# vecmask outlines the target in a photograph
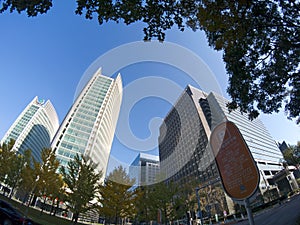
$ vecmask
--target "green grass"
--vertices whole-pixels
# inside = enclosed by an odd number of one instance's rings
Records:
[[[26,205],[22,205],[22,204],[18,202],[8,198],[0,194],[0,199],[1,199],[8,202],[16,208],[32,219],[36,222],[42,225],[70,225],[73,223],[69,220],[65,219],[51,215],[48,214],[43,212],[42,214],[40,210],[37,210],[33,208],[27,207]],[[77,223],[78,225],[82,225],[84,223]]]

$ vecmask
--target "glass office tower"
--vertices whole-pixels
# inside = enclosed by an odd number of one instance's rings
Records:
[[[180,181],[184,183],[192,179],[196,179],[200,182],[205,182],[218,176],[217,169],[211,151],[207,148],[209,144],[211,116],[208,112],[207,105],[201,102],[200,106],[200,99],[206,99],[206,94],[190,86],[188,86],[178,99],[174,106],[166,116],[160,128],[159,143],[159,152],[161,173],[165,174],[167,180]],[[206,107],[202,109],[201,105]]]
[[[257,164],[260,174],[260,182],[259,186],[261,193],[268,189],[274,189],[275,192],[277,187],[272,182],[272,176],[283,168],[282,164],[283,156],[272,137],[259,119],[249,121],[247,114],[242,114],[238,111],[229,112],[226,106],[227,100],[215,93],[206,93],[189,85],[183,92],[173,107],[165,118],[160,128],[159,143],[160,171],[166,175],[166,180],[182,183],[187,183],[193,181],[197,181],[200,186],[217,181],[219,177],[216,165],[211,151],[209,142],[211,133],[218,124],[227,120],[234,122],[241,132]],[[228,204],[230,213],[234,210],[228,196],[225,196]]]
[[[10,139],[14,139],[15,141],[13,148],[15,151],[21,154],[28,149],[32,150],[32,154],[36,160],[41,161],[41,153],[42,149],[50,147],[51,141],[55,134],[59,126],[59,122],[57,114],[51,102],[38,99],[36,96],[27,106],[15,121],[5,135],[1,141],[1,143],[7,143]]]
[[[207,100],[209,103],[212,114],[214,114],[214,121],[212,121],[212,128],[220,122],[227,119],[235,123],[239,129],[249,148],[256,163],[260,173],[260,182],[259,187],[262,192],[266,191],[268,189],[275,189],[276,187],[272,180],[273,176],[278,172],[283,169],[283,157],[282,153],[268,131],[265,127],[261,120],[257,119],[250,121],[246,114],[242,114],[238,111],[232,111],[230,114],[226,106],[228,100],[227,100],[221,96],[214,93],[210,93],[207,97]]]
[[[145,186],[154,184],[157,180],[157,176],[159,173],[159,156],[143,153],[139,153],[137,157],[134,160],[129,167],[129,173],[130,177],[135,179],[135,186]]]
[[[120,73],[115,79],[101,75],[101,69],[99,69],[85,86],[75,101],[60,127],[52,142],[52,147],[55,151],[58,159],[62,166],[66,166],[69,160],[73,159],[76,154],[82,154],[90,158],[97,166],[97,170],[103,172],[103,176],[105,175],[109,156],[113,139],[120,108],[122,97],[122,83]]]

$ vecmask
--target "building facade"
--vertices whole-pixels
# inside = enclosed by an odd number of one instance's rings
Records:
[[[0,143],[6,143],[10,141],[10,139],[14,139],[15,143],[12,149],[21,154],[28,149],[32,150],[32,154],[37,161],[41,161],[41,153],[42,149],[50,147],[51,141],[55,134],[59,126],[59,122],[57,114],[51,102],[38,99],[36,96],[26,107],[18,117],[13,124],[6,133]]]
[[[185,183],[195,181],[201,186],[209,184],[217,183],[219,176],[215,162],[211,151],[209,142],[211,133],[217,125],[228,120],[234,122],[237,126],[246,142],[259,169],[260,177],[259,189],[262,194],[266,191],[277,188],[272,181],[273,175],[282,169],[283,156],[281,152],[267,130],[259,119],[249,121],[247,114],[242,114],[238,111],[229,112],[226,106],[227,100],[215,93],[206,93],[198,89],[188,85],[165,118],[160,128],[159,145],[160,167],[161,173],[165,173],[165,179]],[[225,195],[229,211],[233,211],[232,201]]]
[[[261,120],[257,119],[250,121],[246,114],[242,114],[238,111],[229,112],[226,105],[229,101],[224,98],[214,93],[210,93],[207,98],[211,109],[212,114],[214,114],[214,121],[212,121],[212,128],[221,122],[227,119],[235,123],[239,129],[244,139],[247,144],[259,170],[260,175],[260,179],[259,188],[262,194],[267,191],[271,191],[274,194],[278,193],[277,187],[273,181],[273,176],[277,173],[283,169],[283,161],[284,161],[282,153],[268,131],[265,127]]]
[[[102,172],[105,177],[110,152],[122,99],[122,83],[120,74],[114,79],[109,77],[103,76],[100,68],[85,86],[76,99],[60,127],[52,142],[52,147],[56,153],[57,158],[62,166],[67,166],[67,163],[77,154],[83,154],[97,164],[97,170]]]
[[[161,171],[167,180],[170,179],[174,181],[181,180],[182,183],[189,182],[190,179],[196,179],[203,183],[218,176],[217,168],[212,155],[208,148],[209,144],[210,128],[210,118],[205,117],[210,115],[205,115],[199,103],[199,99],[205,99],[206,97],[202,92],[189,86],[188,86],[178,99],[174,106],[167,115],[160,127],[159,144],[159,151]]]
[[[129,173],[130,177],[135,179],[135,186],[145,186],[154,184],[157,180],[157,177],[159,173],[159,156],[152,155],[144,153],[139,153],[138,155],[131,164],[129,168]]]

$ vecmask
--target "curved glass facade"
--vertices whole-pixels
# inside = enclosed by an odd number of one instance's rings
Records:
[[[30,149],[35,159],[39,161],[41,160],[41,153],[42,149],[50,147],[50,143],[56,132],[59,126],[58,117],[56,112],[52,104],[49,100],[45,103],[43,100],[39,100],[36,96],[27,106],[19,116],[10,128],[3,138],[1,142],[7,142],[11,139],[15,139],[15,144],[13,147],[13,149],[22,155],[25,150]]]
[[[207,149],[210,132],[211,115],[207,113],[205,115],[205,111],[209,111],[209,107],[208,103],[203,101],[206,97],[206,94],[190,86],[188,86],[179,98],[174,106],[165,118],[163,123],[160,128],[159,145],[159,151],[161,170],[167,180],[179,181],[184,183],[195,179],[200,182],[204,182],[217,176],[216,167],[211,152]],[[206,109],[202,110],[201,105]]]
[[[57,133],[52,143],[52,147],[55,151],[58,159],[63,166],[66,166],[69,160],[73,159],[76,154],[83,154],[91,159],[97,166],[97,170],[102,171],[105,176],[105,174],[116,125],[120,109],[122,97],[122,87],[121,76],[119,75],[114,79],[101,75],[101,69],[99,69],[93,76],[83,89],[66,116]]]

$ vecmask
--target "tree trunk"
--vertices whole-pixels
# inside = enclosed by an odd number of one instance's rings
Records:
[[[42,204],[41,210],[41,214],[42,214],[46,205],[46,197],[44,197],[44,202]]]
[[[32,192],[29,196],[29,198],[27,206],[29,207],[31,205],[33,198],[34,194]]]
[[[26,200],[29,196],[28,197],[28,193],[26,193],[23,198],[22,203],[24,205],[26,201]]]
[[[14,193],[15,186],[15,184],[12,188],[12,189],[9,195],[9,199],[13,198],[12,197],[13,191]]]
[[[115,217],[115,224],[118,224],[118,210],[116,208]]]
[[[79,213],[77,212],[73,214],[73,219],[72,217],[73,225],[76,225],[78,221]]]
[[[167,225],[167,207],[165,204],[164,211],[164,221],[165,219],[164,224]]]
[[[57,211],[58,211],[59,207],[59,200],[58,198],[56,205],[56,207],[55,207],[53,215],[55,216]]]
[[[50,213],[51,216],[54,209],[54,199],[53,197],[52,201]]]

